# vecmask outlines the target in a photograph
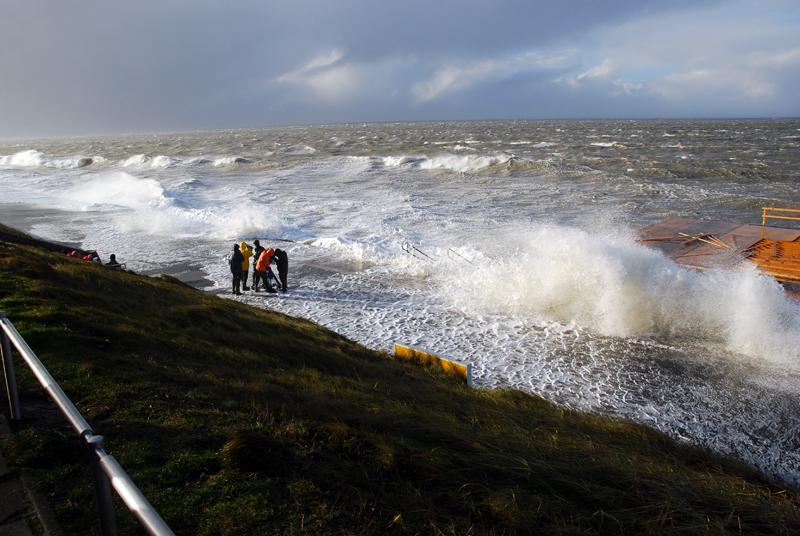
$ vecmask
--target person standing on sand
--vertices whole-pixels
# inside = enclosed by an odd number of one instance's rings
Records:
[[[275,249],[275,260],[282,291],[286,293],[287,289],[288,263],[288,255],[284,250],[280,249]]]
[[[260,245],[260,242],[257,238],[254,242],[253,262],[254,266],[252,286],[255,292],[257,285],[260,275],[257,271],[255,266],[261,254],[265,248]]]
[[[248,275],[250,263],[250,259],[253,255],[253,250],[245,241],[241,241],[240,251],[244,259],[242,263],[242,269],[243,273],[242,280],[242,290],[246,291],[250,289],[247,285]]]
[[[233,245],[233,253],[230,260],[230,267],[232,274],[233,295],[241,295],[240,286],[243,273],[242,264],[244,260],[244,257],[240,251],[238,243]]]

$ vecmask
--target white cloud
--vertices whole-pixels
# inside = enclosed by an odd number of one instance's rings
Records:
[[[585,79],[605,78],[609,77],[614,71],[614,66],[613,61],[609,58],[605,58],[600,64],[580,74],[574,79],[576,84]]]
[[[295,70],[283,74],[274,79],[278,82],[297,84],[308,88],[314,92],[316,96],[329,101],[344,100],[351,98],[357,93],[362,81],[362,75],[358,67],[352,63],[344,60],[346,54],[340,49],[333,49],[328,53],[315,57],[303,66]]]
[[[503,80],[522,73],[566,68],[572,64],[574,52],[570,51],[555,53],[530,52],[511,57],[496,59],[488,59],[454,65],[446,65],[437,70],[430,78],[414,84],[412,92],[417,103],[422,103],[434,100],[446,94],[466,89],[489,80]]]
[[[560,78],[559,82],[616,96],[647,93],[668,103],[705,103],[713,108],[723,103],[735,113],[735,106],[747,108],[786,101],[792,86],[791,80],[800,70],[800,36],[794,23],[781,19],[782,10],[769,11],[776,6],[781,9],[782,3],[768,0],[758,4],[745,0],[735,0],[727,4],[707,8],[656,15],[597,30],[591,36],[591,53],[605,57],[600,64],[571,78]]]
[[[779,85],[782,75],[792,69],[800,70],[800,47],[785,51],[777,52],[757,52],[733,58],[715,57],[694,62],[698,67],[672,73],[652,82],[651,86],[656,93],[668,98],[697,98],[712,95],[722,95],[732,99],[739,98],[755,100],[764,100],[773,98],[780,90]]]
[[[564,83],[575,88],[591,84],[594,86],[600,85],[605,86],[608,94],[615,97],[631,95],[642,92],[646,90],[646,84],[627,80],[621,77],[617,76],[617,68],[615,62],[609,58],[604,58],[601,63],[574,76],[559,77],[553,81],[557,83]]]

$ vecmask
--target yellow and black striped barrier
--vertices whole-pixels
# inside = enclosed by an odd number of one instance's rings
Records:
[[[472,365],[465,365],[440,357],[436,355],[399,344],[395,344],[395,357],[419,363],[437,366],[446,373],[463,379],[468,387],[472,387]]]

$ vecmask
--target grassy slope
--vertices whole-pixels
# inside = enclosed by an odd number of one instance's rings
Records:
[[[512,391],[473,391],[424,367],[396,362],[309,322],[252,308],[197,291],[170,279],[147,278],[88,265],[31,247],[0,242],[0,305],[126,469],[178,534],[284,534],[345,533],[442,534],[740,532],[747,533],[800,532],[800,494],[769,482],[738,463],[674,443],[656,431],[625,422],[567,411],[536,397]],[[49,417],[42,409],[5,449],[13,462],[28,469],[51,500],[67,533],[85,533],[86,526],[98,527],[84,454],[72,431],[47,424]],[[33,403],[40,390],[18,365],[25,397]],[[136,521],[119,507],[118,521],[123,533],[136,533]]]

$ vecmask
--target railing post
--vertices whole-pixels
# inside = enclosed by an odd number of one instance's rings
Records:
[[[98,451],[103,449],[103,437],[98,435],[89,435],[86,439],[90,449],[92,469],[94,474],[96,501],[100,519],[101,533],[104,536],[117,536],[117,530],[111,490],[111,483],[101,467]]]
[[[17,386],[11,352],[10,342],[5,330],[0,327],[0,352],[2,356],[4,375],[8,397],[10,413],[10,418],[13,422],[21,420],[21,412]],[[6,319],[5,313],[0,310],[0,322]]]

